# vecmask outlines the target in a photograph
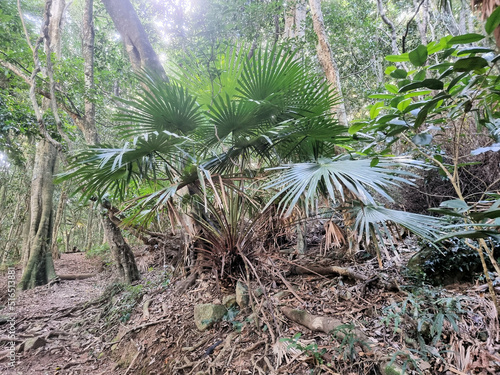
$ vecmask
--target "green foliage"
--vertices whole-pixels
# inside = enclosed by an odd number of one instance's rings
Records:
[[[95,258],[97,257],[101,259],[105,264],[109,264],[111,261],[111,257],[110,248],[109,246],[106,242],[105,244],[97,245],[94,246],[88,251],[85,254],[87,258]]]
[[[232,325],[234,330],[238,332],[242,332],[241,331],[246,322],[242,322],[235,320],[240,311],[237,306],[231,306],[231,307],[227,309],[226,313],[223,317],[222,320],[230,322]]]
[[[332,333],[333,337],[340,343],[334,350],[339,354],[337,355],[341,355],[344,361],[355,361],[357,358],[357,353],[355,349],[357,347],[369,347],[368,343],[362,340],[356,335],[355,331],[355,327],[352,323],[350,324],[344,324],[337,327],[335,329]]]
[[[292,337],[294,338],[284,338],[280,339],[281,342],[285,342],[288,344],[288,348],[298,349],[298,350],[302,351],[305,355],[310,356],[313,361],[314,365],[321,365],[325,362],[323,357],[326,352],[324,348],[320,350],[315,342],[306,345],[302,345],[299,341],[302,334],[299,332]]]
[[[468,282],[474,281],[483,271],[479,255],[476,250],[473,249],[466,244],[464,239],[455,237],[443,242],[440,247],[430,244],[421,243],[421,251],[414,256],[416,264],[418,262],[418,273],[410,271],[410,275],[417,277],[417,280],[428,282],[435,285],[457,281]],[[496,257],[500,256],[500,242],[492,240],[491,242],[492,248]],[[478,243],[474,241],[471,243],[474,247],[478,247]],[[411,259],[408,266],[412,269],[411,265],[414,261]],[[491,264],[487,258],[486,261],[492,270]]]
[[[492,136],[496,137],[498,110],[498,79],[495,68],[498,59],[491,55],[491,50],[483,48],[467,48],[461,49],[458,45],[474,42],[485,37],[478,34],[467,34],[451,38],[446,37],[437,42],[432,42],[425,46],[418,46],[411,58],[419,68],[404,75],[395,75],[396,67],[387,69],[386,73],[396,79],[395,84],[386,85],[387,91],[377,97],[385,100],[374,104],[379,110],[371,116],[370,120],[357,123],[350,133],[362,131],[380,134],[388,146],[393,143],[401,136],[405,135],[412,139],[417,145],[431,147],[438,141],[431,136],[438,131],[444,131],[451,126],[450,122],[458,119],[465,115],[473,115],[478,123],[490,130]],[[409,54],[386,57],[391,61],[412,61]],[[437,64],[419,66],[425,55],[427,61],[434,60]],[[420,89],[427,88],[433,90],[427,92]],[[427,58],[424,50],[429,54]],[[365,151],[375,150],[370,148]]]
[[[120,299],[119,303],[117,307],[117,313],[119,310],[119,320],[122,322],[126,322],[130,319],[133,309],[138,303],[141,299],[144,293],[143,289],[143,285],[139,284],[134,286],[130,285],[126,285],[124,292]]]
[[[388,327],[392,327],[394,333],[408,331],[413,332],[417,339],[418,353],[426,360],[430,357],[440,357],[438,348],[443,346],[442,340],[445,327],[447,323],[454,331],[458,332],[458,324],[460,320],[460,316],[466,312],[462,307],[462,300],[466,297],[441,297],[439,290],[428,288],[424,289],[419,289],[413,292],[409,292],[404,301],[397,303],[396,301],[382,310],[383,318],[380,320]],[[404,329],[398,329],[403,322],[405,325]]]

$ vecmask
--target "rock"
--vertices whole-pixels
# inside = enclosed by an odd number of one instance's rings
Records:
[[[222,301],[222,304],[228,309],[232,307],[237,305],[236,299],[236,295],[235,294],[231,294],[224,297]]]
[[[403,375],[403,371],[402,368],[395,363],[389,364],[388,362],[385,366],[381,366],[380,370],[381,370],[382,375]]]
[[[45,346],[47,342],[46,341],[44,338],[40,337],[35,337],[27,339],[24,343],[24,350],[25,352],[33,349],[34,350],[39,348]]]
[[[216,322],[222,319],[226,312],[226,308],[224,305],[212,304],[199,304],[194,307],[194,318],[197,328],[201,331],[205,330],[209,328]]]
[[[239,281],[238,281],[236,285],[235,294],[236,292],[236,302],[240,308],[241,309],[243,309],[248,306],[249,302],[249,298],[248,289],[244,284]]]

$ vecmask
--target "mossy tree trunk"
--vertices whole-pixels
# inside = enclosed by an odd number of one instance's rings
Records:
[[[53,194],[54,190],[53,177],[57,155],[57,151],[51,143],[44,139],[41,139],[37,146],[32,180],[30,210],[31,208],[29,227],[24,249],[24,258],[26,262],[20,284],[20,288],[23,290],[46,284],[51,280],[56,278],[54,266],[51,251],[51,244],[53,224]]]

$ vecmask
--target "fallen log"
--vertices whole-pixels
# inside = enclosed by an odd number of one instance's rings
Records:
[[[350,278],[358,280],[366,281],[368,280],[368,276],[359,273],[349,268],[340,267],[336,266],[322,266],[314,264],[310,264],[306,265],[295,265],[290,268],[287,275],[301,275],[308,274],[329,275],[333,275],[346,276]]]
[[[58,278],[61,280],[81,280],[93,277],[96,274],[67,274],[65,275],[58,275]]]

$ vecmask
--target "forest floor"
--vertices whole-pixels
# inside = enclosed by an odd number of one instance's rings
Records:
[[[16,301],[16,331],[17,347],[15,368],[10,366],[8,339],[3,332],[6,322],[0,320],[0,373],[29,375],[48,374],[181,374],[185,375],[230,374],[396,374],[403,369],[409,374],[500,374],[500,330],[495,311],[482,284],[454,284],[443,289],[422,284],[409,286],[409,280],[400,273],[401,267],[417,249],[410,243],[398,249],[400,261],[386,264],[381,272],[376,258],[362,260],[355,257],[324,256],[316,247],[304,255],[260,254],[254,270],[257,276],[241,275],[250,287],[249,308],[230,308],[223,319],[201,333],[196,327],[193,311],[196,304],[219,304],[234,291],[234,285],[221,285],[211,273],[201,274],[186,291],[179,293],[180,280],[171,277],[171,270],[161,255],[136,251],[143,278],[130,287],[114,282],[111,272],[99,258],[89,259],[82,253],[63,254],[55,263],[58,275],[91,274],[95,276],[79,280],[66,280],[18,293]],[[6,288],[0,288],[0,306],[6,302]],[[7,273],[0,275],[0,285],[7,285]],[[390,362],[394,372],[385,369]]]

